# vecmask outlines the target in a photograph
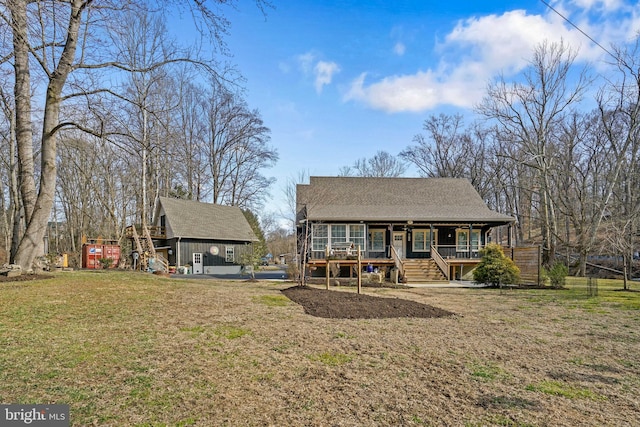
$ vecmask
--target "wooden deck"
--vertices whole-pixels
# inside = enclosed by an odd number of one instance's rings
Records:
[[[366,265],[370,264],[374,266],[394,266],[395,264],[394,259],[380,258],[361,258],[361,264],[366,266]],[[448,258],[444,260],[450,265],[473,265],[477,264],[482,260],[479,258]],[[324,259],[312,259],[306,262],[310,266],[322,267],[326,266],[328,260]],[[337,259],[333,258],[328,261],[340,263],[342,265],[356,265],[358,261],[355,259]],[[430,258],[421,258],[425,260]]]
[[[391,259],[381,258],[362,258],[360,262],[364,265],[371,264],[375,266],[377,265],[384,266],[393,266],[395,262]],[[337,259],[333,258],[328,261],[340,263],[346,265],[356,265],[358,261],[355,259]],[[307,262],[307,265],[324,266],[328,263],[326,259],[312,259]]]
[[[521,278],[523,283],[538,284],[540,279],[541,252],[539,246],[513,248],[504,246],[503,249],[506,256],[512,259],[521,270]],[[453,255],[436,257],[441,254],[434,248],[431,253],[437,255],[430,258],[414,258],[402,259],[405,265],[410,264],[414,261],[433,259],[444,274],[446,280],[456,280],[464,275],[469,274],[469,270],[481,262],[482,258],[476,255],[472,257],[461,257]],[[355,277],[358,261],[354,255],[349,256],[333,256],[329,258],[316,258],[308,260],[307,265],[311,270],[325,269],[328,261],[332,264],[339,264],[341,269],[344,267],[349,268],[349,278]],[[388,273],[396,265],[393,258],[377,258],[363,257],[360,262],[363,270],[370,264],[375,268]]]
[[[166,239],[166,234],[165,227],[157,226],[147,226],[149,234],[152,239]],[[125,229],[125,236],[129,239],[134,239],[133,226],[127,226]],[[143,227],[140,225],[135,225],[135,229],[138,236],[143,236],[144,234]]]
[[[405,278],[408,282],[413,283],[449,281],[459,275],[470,266],[476,266],[481,260],[477,258],[450,258],[444,260],[444,265],[439,268],[434,264],[430,269],[437,269],[437,274],[425,267],[421,261],[435,261],[431,258],[409,259],[403,259],[403,266],[400,270],[400,276]],[[342,277],[351,279],[357,277],[358,263],[358,259],[340,259],[332,258],[330,259],[315,259],[307,261],[307,266],[312,272],[319,269],[321,270],[321,274],[311,275],[317,277],[326,277],[326,273],[327,263],[336,266],[342,270]],[[396,265],[394,259],[380,258],[361,258],[360,265],[363,270],[370,264],[374,270],[376,269],[386,276]]]

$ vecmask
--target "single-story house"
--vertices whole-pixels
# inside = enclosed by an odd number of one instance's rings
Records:
[[[309,269],[308,274],[319,276],[325,275],[328,261],[340,259],[340,275],[351,274],[359,247],[362,264],[385,272],[398,271],[401,278],[409,282],[445,281],[453,279],[470,278],[471,272],[480,261],[479,251],[492,239],[506,246],[511,246],[511,227],[515,221],[513,217],[491,210],[467,179],[437,178],[318,177],[310,177],[310,184],[299,184],[296,189],[297,235]]]
[[[240,208],[233,206],[219,205],[188,200],[160,197],[156,205],[153,224],[150,228],[156,252],[168,260],[169,265],[178,267],[190,265],[192,274],[235,274],[240,272],[245,257],[253,252],[253,243],[258,240]]]

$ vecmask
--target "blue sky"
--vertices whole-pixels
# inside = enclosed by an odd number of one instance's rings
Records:
[[[525,68],[534,47],[544,41],[564,41],[578,50],[578,64],[591,63],[596,70],[606,70],[606,54],[540,1],[472,1],[380,0],[361,1],[351,0],[273,0],[275,8],[268,10],[266,17],[249,2],[242,2],[236,10],[227,14],[232,26],[227,42],[235,64],[246,79],[246,98],[251,108],[257,108],[271,131],[271,142],[279,152],[280,159],[276,167],[264,173],[277,179],[267,210],[275,211],[284,208],[283,187],[303,170],[310,175],[337,175],[341,167],[351,165],[359,158],[370,158],[381,149],[395,155],[411,144],[414,136],[422,131],[422,122],[431,115],[460,113],[473,121],[473,105],[481,100],[488,82],[502,72],[508,79]],[[550,4],[605,47],[630,41],[640,29],[640,6],[635,1],[611,0],[589,0],[559,1],[548,0]]]

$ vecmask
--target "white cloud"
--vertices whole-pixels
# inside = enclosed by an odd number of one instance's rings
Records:
[[[304,73],[309,73],[312,69],[313,63],[315,60],[315,55],[310,52],[297,56],[298,63],[300,67]]]
[[[333,77],[336,73],[340,72],[340,67],[337,63],[330,61],[326,61],[317,59],[318,55],[312,52],[307,52],[296,57],[299,67],[305,76],[312,76],[314,81],[314,86],[318,94],[322,93],[323,87],[332,83]]]
[[[462,107],[470,107],[469,100],[476,100],[482,96],[484,87],[469,87],[467,83],[468,73],[458,72],[446,80],[442,80],[442,76],[430,70],[425,72],[419,72],[415,74],[388,77],[369,86],[365,85],[366,73],[362,74],[352,82],[349,92],[345,96],[345,100],[358,100],[363,101],[373,108],[389,112],[396,112],[405,111],[418,112],[432,109],[441,104],[447,104]]]
[[[618,10],[624,6],[624,2],[621,0],[571,0],[570,3],[581,9],[588,10],[593,9],[597,9],[607,11],[614,11]]]
[[[516,10],[499,15],[491,15],[480,18],[472,18],[459,23],[446,37],[443,49],[468,49],[466,58],[473,57],[485,64],[488,72],[503,70],[508,73],[514,72],[523,68],[530,57],[533,48],[546,39],[565,40],[572,38],[570,33],[559,23],[549,22],[539,15],[527,15],[526,11]]]
[[[394,46],[393,50],[396,55],[400,56],[404,55],[405,51],[406,51],[406,47],[403,43],[399,42],[397,42]]]
[[[468,108],[480,101],[485,92],[487,82],[499,73],[509,76],[517,73],[528,65],[534,48],[544,41],[554,42],[561,41],[578,51],[577,61],[593,61],[602,58],[603,52],[551,10],[547,15],[531,15],[520,9],[498,15],[475,17],[458,22],[436,50],[442,56],[436,67],[410,74],[388,76],[372,82],[366,82],[366,72],[353,80],[343,100],[360,101],[373,108],[389,112],[411,111],[416,112],[428,110],[444,104]],[[579,26],[606,47],[614,40],[627,39],[632,25],[637,23],[638,13],[627,13],[623,19],[606,20],[590,27],[586,18]],[[618,6],[617,0],[574,0],[595,7],[605,7],[610,10]]]
[[[321,93],[323,86],[330,84],[332,80],[334,74],[340,71],[340,68],[337,63],[333,62],[322,61],[318,61],[314,67],[315,81],[315,87],[317,93]]]

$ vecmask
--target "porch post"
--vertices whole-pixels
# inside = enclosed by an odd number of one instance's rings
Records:
[[[434,234],[434,230],[433,223],[431,223],[430,226],[430,247],[432,246],[437,248],[436,245],[437,244],[435,241]],[[433,255],[430,256],[433,258]]]
[[[469,225],[469,237],[468,241],[469,249],[469,257],[470,259],[473,258],[473,251],[472,238],[473,230],[471,222]]]
[[[330,268],[329,270],[330,265],[330,261],[329,256],[330,255],[328,245],[325,248],[325,258],[326,262],[325,267],[326,290],[329,290],[330,277],[329,274]]]
[[[512,244],[512,240],[513,226],[511,222],[508,226],[508,245],[509,247],[513,247]]]
[[[177,267],[181,267],[181,237],[177,237],[176,251],[177,253]]]
[[[358,244],[357,251],[358,249],[357,262],[357,267],[358,271],[357,276],[357,293],[359,294],[361,293],[362,281],[362,275],[361,277],[362,272],[361,251],[360,253],[361,248]]]

